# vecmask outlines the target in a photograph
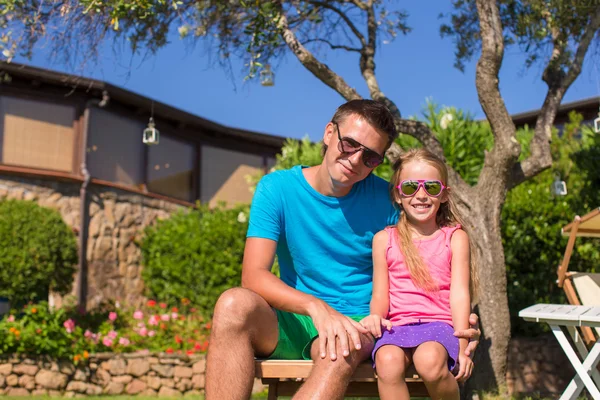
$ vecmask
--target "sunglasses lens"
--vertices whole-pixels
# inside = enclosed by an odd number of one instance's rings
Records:
[[[383,162],[383,158],[378,154],[369,150],[364,150],[362,160],[363,158],[363,163],[369,168],[373,168],[378,166],[379,165]]]
[[[341,143],[344,150],[344,152],[351,153],[357,152],[361,147],[361,145],[355,141],[351,139],[347,138],[342,138]]]
[[[442,189],[442,186],[440,182],[436,181],[427,181],[423,183],[426,191],[429,195],[436,196],[440,194]]]
[[[416,181],[408,180],[401,183],[401,187],[400,189],[403,194],[407,196],[413,195],[417,190],[419,185],[420,184]]]

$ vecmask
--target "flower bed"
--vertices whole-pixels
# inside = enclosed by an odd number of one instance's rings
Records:
[[[26,306],[21,310],[13,310],[0,321],[0,354],[44,355],[55,359],[70,359],[74,364],[85,363],[91,354],[107,352],[116,353],[130,353],[141,352],[145,354],[163,352],[167,354],[192,355],[205,353],[207,348],[210,325],[186,299],[182,299],[179,307],[171,307],[164,303],[149,300],[144,308],[136,309],[121,308],[118,303],[86,314],[77,313],[74,307],[67,306],[56,310],[49,309],[46,303],[31,304]]]

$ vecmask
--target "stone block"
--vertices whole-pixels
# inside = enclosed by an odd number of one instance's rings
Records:
[[[141,393],[142,392],[147,389],[147,384],[137,379],[136,379],[127,385],[126,389],[126,393],[130,395],[137,394]]]
[[[161,379],[158,377],[153,376],[149,376],[146,383],[147,383],[148,387],[152,389],[157,390],[161,387]]]
[[[175,377],[184,378],[191,378],[193,374],[193,370],[189,367],[177,366],[174,369],[174,375]]]
[[[134,376],[139,377],[145,375],[150,369],[150,364],[147,360],[143,359],[132,359],[128,361],[127,369],[127,373]]]
[[[75,372],[75,367],[73,363],[68,361],[59,361],[58,364],[59,372],[66,375],[73,375]]]
[[[125,386],[124,384],[116,382],[109,382],[107,386],[104,387],[103,392],[104,394],[113,395],[118,395],[123,393]]]
[[[127,365],[125,360],[120,358],[114,358],[116,359],[111,359],[109,362],[109,370],[112,376],[113,375],[124,375],[126,372]]]
[[[66,387],[68,378],[65,374],[59,372],[55,372],[46,370],[41,370],[35,377],[35,382],[44,388],[49,389],[55,389],[53,390],[63,389]]]
[[[18,375],[14,374],[12,374],[7,377],[6,378],[6,385],[14,387],[14,386],[18,386]]]
[[[31,390],[35,389],[36,385],[34,377],[29,375],[22,375],[19,379],[19,386],[26,389]]]
[[[159,364],[151,364],[151,369],[155,371],[162,377],[168,377],[166,378],[172,377],[174,373],[173,368],[173,367],[169,365]]]
[[[121,383],[126,384],[130,383],[133,379],[133,377],[129,375],[121,375],[119,376],[113,376],[111,380],[114,382],[118,382]]]
[[[81,369],[77,368],[73,377],[73,380],[80,381],[86,381],[89,375],[89,371],[85,371]]]
[[[164,386],[172,388],[176,387],[175,386],[175,381],[172,379],[167,379],[163,378],[162,380],[161,378],[161,385]]]
[[[29,396],[30,394],[30,392],[26,389],[25,388],[11,387],[4,393],[8,396]]]
[[[204,359],[202,359],[193,364],[192,369],[193,374],[201,374],[205,372],[206,368],[206,360]]]
[[[14,366],[10,363],[6,363],[4,364],[0,364],[0,375],[7,376],[11,374],[13,367]]]
[[[195,389],[204,389],[205,385],[205,375],[203,374],[199,374],[201,375],[194,375],[191,380],[192,386]]]
[[[97,396],[102,394],[102,389],[100,386],[92,384],[88,384],[86,392],[87,395],[90,395]]]
[[[168,387],[164,386],[159,390],[158,395],[160,397],[180,397],[183,395],[178,390]]]
[[[180,382],[175,385],[175,386],[179,391],[184,392],[192,388],[192,382],[190,379],[186,378],[182,378]]]
[[[155,397],[159,394],[158,393],[157,391],[150,388],[148,388],[141,393],[142,396],[151,397]]]
[[[13,373],[20,375],[28,375],[33,376],[38,372],[39,368],[37,365],[32,365],[18,364],[13,367]]]
[[[76,381],[72,381],[70,382],[69,382],[66,388],[67,391],[70,391],[80,393],[85,393],[87,390],[87,384],[84,382]]]
[[[48,391],[44,389],[37,389],[35,390],[34,390],[30,393],[34,396],[42,396],[44,397],[49,396]]]

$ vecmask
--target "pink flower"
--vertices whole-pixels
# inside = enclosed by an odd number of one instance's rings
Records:
[[[160,316],[161,320],[167,322],[165,321],[169,321],[170,317],[168,314],[164,314]]]
[[[93,333],[91,332],[92,331],[86,330],[84,334],[84,337],[87,338],[91,338],[93,337]]]
[[[72,333],[73,332],[75,327],[75,322],[71,319],[67,319],[63,324],[63,325],[68,333]]]
[[[172,319],[176,320],[178,317],[178,313],[176,312],[172,312],[171,317]]]
[[[108,332],[107,336],[111,339],[116,339],[118,335],[118,333],[116,331],[112,330]]]
[[[7,321],[10,322],[14,322],[15,320],[15,316],[11,314],[8,318]]]
[[[142,327],[141,329],[140,327],[139,334],[142,336],[147,336],[148,332],[148,331],[146,327]]]
[[[151,337],[155,336],[156,332],[154,330],[150,330],[148,333],[148,336]]]
[[[138,310],[133,313],[133,318],[139,320],[143,319],[143,312],[139,310]]]
[[[149,318],[148,323],[150,325],[158,326],[160,319],[157,315],[153,315]]]
[[[108,318],[111,321],[115,321],[117,318],[117,313],[115,312],[110,312]]]
[[[111,347],[113,344],[113,340],[106,336],[105,338],[104,336],[102,343],[107,347]]]
[[[122,337],[119,340],[119,344],[125,346],[129,345],[130,344],[130,340],[128,338]]]

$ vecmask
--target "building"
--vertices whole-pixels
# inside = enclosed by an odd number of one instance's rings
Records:
[[[221,201],[231,204],[250,202],[252,195],[245,177],[271,169],[285,138],[223,126],[104,82],[13,63],[0,63],[0,198],[28,199],[58,210],[65,221],[78,235],[80,246],[80,260],[75,292],[82,303],[93,306],[108,298],[135,304],[142,301],[143,285],[140,276],[140,253],[134,242],[146,226],[180,208],[191,207],[198,201],[214,205]],[[142,144],[142,133],[152,116],[160,133],[160,145],[149,146]]]
[[[569,122],[569,113],[575,111],[583,115],[583,119],[582,124],[593,126],[595,118],[598,118],[600,110],[600,97],[594,97],[567,103],[560,104],[554,123],[554,126],[561,131],[564,124]],[[534,110],[512,115],[512,118],[517,128],[521,128],[527,125],[531,128],[535,128],[536,120],[540,110]]]

